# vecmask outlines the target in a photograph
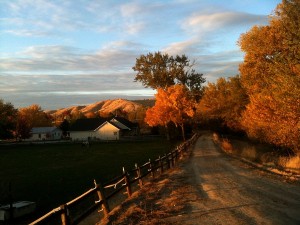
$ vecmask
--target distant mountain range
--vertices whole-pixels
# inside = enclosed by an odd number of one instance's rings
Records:
[[[87,105],[79,106],[75,106],[53,110],[49,110],[45,112],[48,113],[57,118],[62,118],[67,115],[71,115],[79,112],[87,116],[88,115],[94,114],[99,115],[114,115],[119,113],[132,114],[139,112],[144,111],[149,107],[153,106],[155,102],[155,99],[135,100],[131,101],[123,99],[115,99],[113,100],[105,100],[94,103]]]

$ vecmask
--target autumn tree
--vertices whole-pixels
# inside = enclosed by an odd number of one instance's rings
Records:
[[[132,70],[137,71],[134,81],[142,83],[145,87],[149,87],[155,89],[160,88],[167,91],[167,88],[176,84],[181,84],[186,86],[191,92],[196,100],[199,100],[201,96],[203,88],[202,86],[205,81],[205,78],[203,78],[203,74],[198,73],[193,69],[194,63],[191,63],[187,56],[184,55],[180,56],[178,55],[174,57],[167,54],[163,54],[161,52],[149,53],[146,55],[142,55],[136,59],[136,63]]]
[[[147,109],[146,114],[145,121],[148,125],[152,127],[157,126],[162,126],[164,127],[166,131],[167,138],[169,141],[170,137],[168,127],[168,123],[172,122],[171,121],[170,112],[171,108],[169,106],[167,93],[163,89],[159,88],[156,95],[155,94],[156,101],[154,106],[150,108]]]
[[[30,132],[33,127],[38,127],[51,126],[52,124],[51,117],[46,113],[45,113],[39,105],[34,104],[28,107],[21,108],[18,110],[17,127],[16,132],[18,137],[22,138],[26,138],[30,137]]]
[[[241,82],[250,98],[250,102],[243,116],[243,124],[248,134],[253,137],[276,145],[290,148],[296,151],[300,150],[300,84],[300,24],[299,20],[300,10],[300,0],[284,0],[277,7],[273,15],[271,15],[269,25],[265,26],[256,26],[246,33],[241,35],[239,42],[241,49],[245,52],[244,61],[240,66]]]
[[[16,125],[16,121],[17,111],[11,103],[5,103],[1,98],[0,101],[0,137],[1,139],[5,139],[12,138]]]
[[[64,138],[65,137],[69,136],[67,135],[70,128],[70,124],[68,120],[66,119],[62,120],[64,121],[59,125],[60,130],[61,129],[63,133]]]
[[[197,108],[197,114],[199,114],[199,118],[203,120],[218,120],[223,121],[224,125],[235,131],[242,131],[241,121],[242,113],[245,109],[245,107],[248,103],[248,97],[244,89],[241,84],[239,75],[234,77],[224,78],[220,78],[214,83],[209,83],[205,88],[203,96]]]
[[[195,106],[195,102],[186,86],[181,84],[177,84],[169,87],[165,90],[159,87],[155,96],[156,97],[156,101],[155,105],[147,110],[146,115],[145,121],[151,126],[155,126],[160,125],[167,127],[169,122],[173,122],[177,126],[181,128],[183,140],[185,140],[185,136],[184,125],[190,118],[194,116]]]

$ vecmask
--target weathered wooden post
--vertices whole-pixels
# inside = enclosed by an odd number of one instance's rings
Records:
[[[124,166],[123,169],[123,173],[126,186],[126,188],[128,196],[129,198],[132,194],[130,181],[127,171],[126,173]]]
[[[175,151],[175,157],[177,163],[179,159],[179,151],[177,147]]]
[[[141,176],[141,170],[139,166],[138,166],[136,162],[135,166],[136,170],[136,173],[138,180],[140,188],[142,188],[143,184],[143,182]]]
[[[71,223],[70,224],[69,212],[68,208],[66,204],[60,206],[61,212],[61,219],[62,225],[70,225]]]
[[[154,179],[155,175],[155,174],[151,160],[150,158],[149,161],[149,170],[151,173],[152,179]]]
[[[159,156],[159,163],[160,169],[160,173],[163,174],[164,170],[163,166],[163,162],[161,158],[161,156]]]
[[[180,145],[178,148],[180,158],[184,157],[183,156],[183,149]]]
[[[170,169],[170,165],[169,154],[165,154],[165,158],[167,163],[167,169]]]
[[[174,166],[174,162],[173,151],[171,151],[170,155],[171,153],[171,164],[173,168]]]
[[[110,209],[106,198],[104,193],[104,189],[102,185],[101,184],[97,184],[96,180],[94,178],[95,189],[96,187],[98,198],[99,198],[99,202],[103,202],[101,204],[101,209],[103,209],[104,217],[108,217],[107,216],[110,211]]]

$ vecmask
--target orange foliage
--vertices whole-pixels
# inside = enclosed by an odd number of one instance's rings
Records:
[[[174,85],[164,90],[160,88],[157,91],[156,98],[156,102],[154,106],[146,111],[146,115],[145,120],[148,125],[153,126],[161,125],[166,127],[169,122],[173,122],[177,126],[181,126],[183,134],[184,139],[184,123],[190,118],[194,116],[194,111],[195,103],[190,95],[190,91],[183,85]]]
[[[34,127],[38,127],[51,126],[52,124],[51,117],[43,111],[39,105],[34,104],[28,107],[22,108],[19,109],[18,114],[17,127],[17,131],[16,132],[18,137],[25,138],[29,137],[30,130]]]
[[[234,76],[236,77],[231,77],[226,80],[225,78],[219,78],[215,84],[209,82],[208,85],[205,89],[204,94],[197,108],[198,114],[200,118],[205,120],[214,119],[222,119],[223,123],[230,128],[234,130],[238,131],[242,129],[240,123],[242,113],[249,101],[244,89],[241,85],[239,76]]]
[[[253,137],[269,142],[273,144],[289,148],[295,151],[300,151],[300,65],[299,60],[300,50],[299,46],[300,40],[300,25],[299,21],[300,9],[300,2],[296,0],[287,1],[283,0],[282,4],[279,4],[272,17],[268,26],[254,27],[248,32],[240,36],[239,44],[241,48],[245,53],[244,62],[240,65],[241,81],[250,97],[250,102],[243,115],[242,123],[248,134]]]

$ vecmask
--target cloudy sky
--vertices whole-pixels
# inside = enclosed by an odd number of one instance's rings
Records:
[[[75,105],[83,105],[101,100],[118,98],[137,99],[149,98],[153,97],[154,90],[144,88],[141,84],[134,82],[135,72],[131,69],[135,64],[136,58],[143,54],[158,51],[172,55],[183,54],[196,61],[195,68],[197,72],[203,73],[208,81],[213,82],[219,77],[226,77],[238,74],[238,64],[243,60],[243,55],[236,43],[241,33],[245,32],[255,25],[265,25],[268,21],[268,17],[281,1],[277,0],[171,0],[135,0],[129,1],[119,0],[0,0],[0,98],[7,102],[11,102],[16,108],[37,104],[41,105],[43,109],[53,109]]]

